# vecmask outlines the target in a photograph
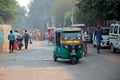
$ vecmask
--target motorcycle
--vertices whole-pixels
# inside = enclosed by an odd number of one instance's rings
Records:
[[[23,46],[23,42],[21,41],[23,41],[23,37],[18,37],[17,40],[17,42],[19,50],[21,50]]]

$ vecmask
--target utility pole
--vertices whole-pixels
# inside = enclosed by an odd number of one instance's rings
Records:
[[[72,0],[72,18],[71,16],[72,25],[70,26],[73,26],[74,22],[74,10],[75,4],[75,0]]]

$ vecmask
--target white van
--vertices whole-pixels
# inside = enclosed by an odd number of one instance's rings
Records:
[[[112,52],[115,53],[117,49],[120,49],[120,24],[111,24],[110,29],[109,38],[111,49]]]
[[[109,40],[109,28],[107,27],[103,28],[102,29],[102,36],[103,40],[101,42],[101,47],[110,47]],[[93,39],[92,37],[94,48],[96,46],[96,42],[95,31],[93,33]]]

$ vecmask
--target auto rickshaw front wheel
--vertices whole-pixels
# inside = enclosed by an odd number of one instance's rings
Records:
[[[77,58],[74,56],[71,57],[71,62],[73,65],[77,62]]]
[[[55,55],[54,54],[53,58],[56,63],[58,57]]]

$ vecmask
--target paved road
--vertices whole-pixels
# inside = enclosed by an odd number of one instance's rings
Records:
[[[58,59],[58,61],[56,62],[54,62],[52,57],[53,55],[53,50],[54,48],[52,44],[48,45],[46,41],[43,41],[39,42],[32,42],[34,43],[30,45],[30,49],[26,50],[22,49],[21,51],[16,51],[12,54],[5,53],[1,54],[0,55],[0,80],[120,80],[120,56],[119,52],[115,54],[112,54],[109,49],[103,49],[101,50],[101,54],[97,54],[95,48],[93,48],[92,44],[88,44],[88,53],[87,57],[80,59],[79,63],[78,63],[75,65],[71,65],[71,63],[67,60]]]

